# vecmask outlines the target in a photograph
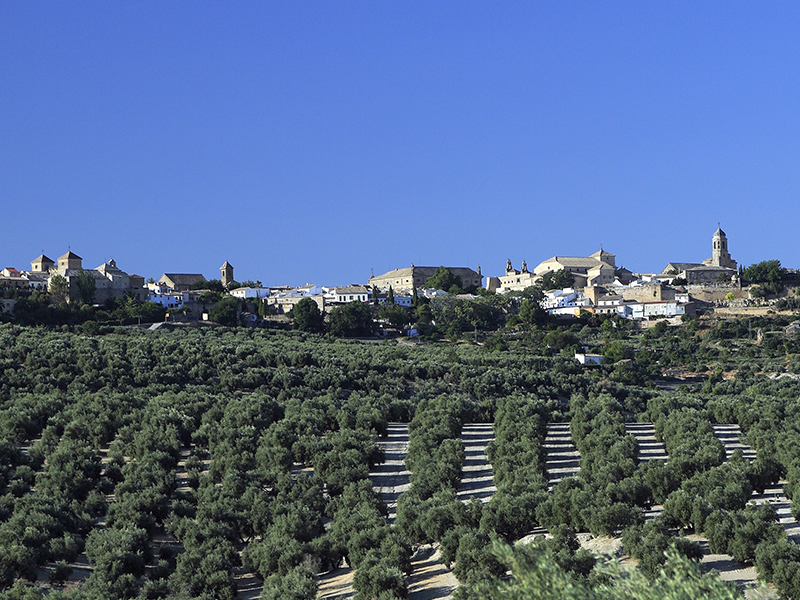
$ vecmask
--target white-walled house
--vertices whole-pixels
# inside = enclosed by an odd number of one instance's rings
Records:
[[[268,306],[274,306],[279,313],[288,313],[299,302],[305,298],[310,298],[316,302],[320,310],[324,311],[329,301],[326,297],[328,293],[329,289],[313,284],[307,284],[298,288],[286,289],[278,293],[273,293],[265,299]]]
[[[412,296],[400,295],[394,294],[394,304],[399,306],[408,308],[412,306]],[[388,303],[388,297],[379,297],[378,302],[381,305]]]
[[[560,290],[551,290],[544,293],[544,299],[541,306],[550,314],[555,315],[575,315],[580,314],[581,309],[591,307],[592,305],[591,300],[585,296],[582,292],[578,292],[572,288],[567,288]]]
[[[368,287],[361,285],[352,285],[348,286],[335,288],[334,295],[335,299],[334,301],[338,303],[346,303],[355,301],[364,303],[368,302],[371,292]]]
[[[436,288],[428,288],[420,290],[422,295],[426,298],[430,299],[438,296],[447,295],[448,293],[447,291],[435,289]]]
[[[153,286],[148,284],[149,291],[147,301],[157,303],[168,309],[176,309],[180,308],[189,301],[189,292],[174,291],[164,287]]]
[[[267,288],[255,288],[243,287],[234,289],[229,292],[230,295],[240,299],[260,299],[268,297],[271,291]]]
[[[580,364],[587,365],[587,364],[592,365],[592,364],[599,365],[602,363],[603,355],[593,354],[575,353],[575,358]]]
[[[624,309],[624,313],[619,314],[624,318],[628,318],[636,320],[640,320],[649,319],[655,317],[663,317],[667,318],[684,315],[686,312],[686,305],[673,301],[662,301],[660,302],[644,302],[627,304],[619,308]]]

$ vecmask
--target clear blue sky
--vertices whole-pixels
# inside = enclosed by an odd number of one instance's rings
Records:
[[[259,279],[269,285],[312,283],[335,285],[366,281],[370,274],[410,265],[482,266],[484,275],[500,274],[507,258],[533,266],[551,255],[586,255],[603,246],[634,272],[660,270],[668,261],[701,261],[711,255],[711,237],[719,221],[727,233],[733,258],[745,264],[778,257],[786,267],[800,267],[800,36],[800,4],[725,2],[345,2],[1,2],[0,12],[0,266],[26,267],[42,250],[54,260],[71,246],[91,268],[113,257],[123,270],[157,278],[163,272],[200,272],[218,278],[221,263],[231,261],[237,279]]]

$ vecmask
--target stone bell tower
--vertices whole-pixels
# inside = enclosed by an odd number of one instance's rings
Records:
[[[225,263],[220,267],[221,275],[220,279],[223,287],[227,289],[234,281],[234,269],[232,265],[226,260]]]
[[[737,266],[736,261],[732,259],[727,246],[727,238],[725,233],[719,226],[712,238],[712,252],[711,265],[714,266],[727,268],[736,270]]]

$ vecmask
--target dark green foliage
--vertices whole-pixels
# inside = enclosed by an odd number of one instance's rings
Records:
[[[712,574],[702,574],[698,565],[673,550],[668,550],[664,569],[651,580],[639,573],[622,571],[616,563],[608,564],[597,577],[597,582],[576,581],[574,574],[561,567],[550,548],[542,545],[519,549],[497,544],[495,548],[496,555],[511,572],[511,579],[490,581],[467,589],[459,589],[453,598],[457,600],[525,600],[533,598],[544,600],[686,600],[698,598],[712,598],[716,600],[737,600],[741,593]]]
[[[454,573],[462,583],[472,584],[502,576],[505,572],[505,566],[497,559],[492,550],[492,540],[487,534],[474,531],[467,533],[460,537],[455,557]]]
[[[137,575],[143,573],[145,563],[150,559],[150,547],[147,543],[147,536],[145,530],[132,528],[122,530],[112,529],[92,531],[86,541],[86,554],[90,561],[98,568],[105,568],[111,575],[127,572]]]
[[[449,294],[449,296],[437,296],[432,299],[430,305],[432,316],[435,320],[437,329],[446,333],[449,338],[456,339],[464,332],[488,331],[498,329],[504,322],[509,300],[502,296],[483,296],[475,300],[457,298]]]
[[[518,315],[519,319],[524,323],[528,325],[542,325],[546,323],[552,318],[541,306],[541,301],[543,297],[540,293],[538,298],[527,298],[523,299],[520,305]]]
[[[618,340],[610,342],[604,346],[603,351],[604,360],[609,363],[615,363],[621,360],[634,358],[633,350],[623,342]]]
[[[772,542],[761,543],[756,547],[755,560],[760,579],[764,581],[774,583],[779,593],[782,598],[795,598],[800,597],[800,547],[783,537],[782,537]]]
[[[556,350],[560,350],[578,345],[580,340],[575,334],[569,331],[554,330],[546,334],[543,340],[544,344]]]
[[[195,290],[209,290],[214,292],[223,293],[225,290],[220,279],[214,279],[208,280],[202,279],[191,285],[190,289]]]
[[[75,285],[77,293],[77,298],[70,298],[70,301],[77,300],[84,304],[91,305],[94,303],[94,298],[96,290],[96,281],[90,271],[80,269],[75,279]]]
[[[536,510],[547,497],[547,480],[545,470],[545,453],[543,444],[546,433],[546,424],[551,414],[547,404],[534,397],[510,396],[499,401],[494,423],[495,439],[486,450],[491,461],[497,491],[483,511],[481,529],[485,531],[493,531],[509,541],[519,538],[537,526]]]
[[[406,326],[412,322],[413,318],[411,311],[409,309],[396,305],[393,301],[383,304],[378,310],[378,318],[389,322],[393,327],[402,328]]]
[[[370,551],[364,559],[354,577],[353,584],[357,592],[356,599],[361,600],[369,600],[375,598],[386,600],[403,599],[408,597],[407,586],[404,574],[389,557],[381,558],[377,551]]]
[[[311,573],[302,567],[296,567],[284,575],[276,574],[269,575],[265,580],[261,596],[262,600],[313,600],[316,596],[316,584]]]
[[[50,572],[49,580],[51,584],[59,586],[63,585],[73,573],[73,569],[64,561],[62,560],[57,562],[51,573]]]
[[[388,343],[363,343],[289,332],[216,328],[150,332],[104,328],[102,337],[0,325],[0,584],[5,590],[42,568],[53,574],[58,560],[70,565],[87,545],[101,567],[80,589],[83,597],[234,597],[234,573],[242,560],[264,578],[264,597],[303,598],[313,595],[313,575],[340,565],[343,558],[356,567],[362,593],[403,597],[413,543],[439,541],[443,559],[470,581],[491,579],[506,571],[487,550],[498,536],[512,541],[543,525],[559,533],[551,548],[557,565],[582,592],[602,581],[562,526],[598,533],[617,533],[631,523],[649,550],[648,568],[658,569],[658,550],[675,543],[691,554],[677,528],[696,527],[738,558],[749,558],[789,598],[798,560],[769,516],[745,506],[752,490],[767,489],[785,474],[792,499],[800,497],[798,381],[766,378],[759,373],[790,369],[799,349],[776,320],[724,321],[709,329],[703,320],[651,334],[585,321],[565,326],[547,322],[500,333],[508,351],[434,343],[410,349]],[[381,460],[375,443],[390,421],[413,421],[409,462],[413,477],[412,491],[401,496],[397,525],[388,526],[385,509],[365,477],[370,465]],[[489,449],[498,490],[488,505],[462,503],[455,496],[464,454],[459,439],[462,423],[494,421],[496,439]],[[547,491],[543,443],[546,423],[571,420],[574,439],[582,454],[581,474]],[[625,420],[654,421],[671,454],[670,463],[637,464],[637,447],[623,429]],[[633,376],[629,379],[615,366],[584,370],[570,357],[552,356],[557,346],[590,345],[594,352],[617,343],[632,360],[621,363]],[[506,298],[484,295],[479,308],[445,306],[470,335],[484,323],[500,323],[516,309]],[[760,458],[750,464],[736,456],[727,464],[708,422],[738,422]],[[711,382],[704,393],[690,383],[680,393],[642,387],[666,365],[687,365]],[[670,529],[649,531],[641,525],[641,509],[663,501]],[[139,556],[158,534],[174,538],[157,557]],[[749,328],[762,329],[770,341],[758,346],[747,339]],[[23,584],[18,594],[37,593]]]
[[[539,537],[530,544],[522,546],[517,550],[520,557],[531,559],[541,553],[543,549],[551,554],[553,559],[563,571],[571,575],[576,582],[586,582],[596,563],[596,559],[592,553],[581,547],[574,530],[564,525],[560,525],[554,529],[552,538],[546,539]]]
[[[671,536],[661,519],[656,519],[641,526],[633,526],[623,530],[622,539],[626,552],[639,559],[639,567],[651,580],[657,576],[666,559],[666,550],[672,546],[677,551],[690,559],[698,560],[702,557],[702,552],[698,544],[681,537],[677,538]]]
[[[448,291],[455,286],[457,289],[456,293],[460,293],[462,286],[462,281],[460,277],[452,274],[452,273],[447,267],[439,266],[432,277],[429,277],[425,285],[426,287],[445,291]]]
[[[783,287],[782,281],[786,274],[786,269],[782,268],[779,260],[767,260],[749,266],[741,270],[740,277],[743,283],[747,285],[758,284],[762,286],[768,293],[775,294],[779,293]]]
[[[536,284],[541,290],[557,290],[572,287],[574,284],[574,277],[570,272],[564,269],[561,269],[557,271],[552,271],[544,274],[540,280]]]
[[[338,496],[348,484],[366,479],[370,467],[383,461],[383,452],[376,446],[372,436],[360,430],[344,429],[331,435],[326,439],[328,451],[317,451],[317,457],[314,464],[315,474],[323,479],[327,483],[329,493],[334,496]]]
[[[222,325],[230,326],[234,326],[239,323],[240,301],[236,298],[232,296],[226,296],[220,300],[213,306],[209,312],[210,319]]]
[[[317,304],[312,298],[303,298],[294,306],[291,312],[291,316],[297,329],[301,331],[313,333],[320,333],[324,331],[324,317]]]
[[[375,328],[371,313],[368,306],[360,302],[353,301],[341,306],[337,306],[332,309],[330,315],[330,333],[335,336],[340,337],[366,337],[371,336],[374,332]]]
[[[712,552],[730,554],[737,562],[749,562],[755,559],[757,546],[761,543],[775,543],[783,539],[783,532],[780,526],[776,524],[777,518],[776,510],[768,503],[758,506],[749,504],[744,510],[736,511],[718,510],[709,515],[704,524],[704,532],[709,542],[709,548]]]

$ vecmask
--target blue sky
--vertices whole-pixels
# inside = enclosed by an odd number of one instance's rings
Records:
[[[71,247],[91,268],[113,257],[123,270],[157,278],[162,272],[200,272],[216,278],[225,259],[235,266],[236,279],[259,279],[268,285],[314,283],[334,285],[366,281],[370,274],[410,265],[482,266],[484,275],[500,274],[507,258],[533,266],[551,255],[586,255],[602,246],[633,271],[658,271],[669,261],[700,261],[711,255],[711,237],[719,221],[727,233],[732,257],[745,265],[777,257],[786,267],[800,267],[800,159],[800,5],[793,3],[693,2],[325,2],[75,2],[4,2],[0,4],[0,207],[4,224],[0,245],[1,265],[23,268],[42,251],[54,259]]]

